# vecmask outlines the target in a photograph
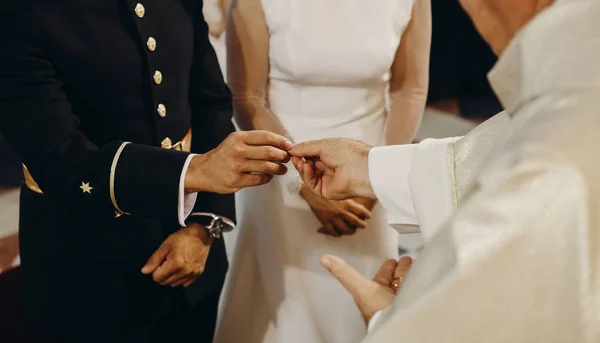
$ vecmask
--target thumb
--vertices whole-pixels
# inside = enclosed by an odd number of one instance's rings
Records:
[[[316,141],[308,141],[304,142],[294,145],[292,149],[288,151],[292,156],[301,157],[320,157],[324,143],[324,140],[318,140]]]
[[[169,253],[168,245],[163,243],[150,257],[145,264],[141,270],[142,274],[150,274],[154,272],[161,264]]]
[[[321,257],[321,265],[328,270],[331,274],[335,276],[342,285],[354,298],[359,297],[367,290],[369,289],[369,285],[372,281],[368,279],[361,274],[356,269],[349,265],[343,260],[337,257],[329,255]]]

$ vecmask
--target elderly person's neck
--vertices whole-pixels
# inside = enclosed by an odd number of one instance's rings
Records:
[[[490,46],[494,53],[500,55],[521,28],[522,28],[539,13],[554,2],[554,0],[460,0],[463,7],[473,21],[477,29]]]

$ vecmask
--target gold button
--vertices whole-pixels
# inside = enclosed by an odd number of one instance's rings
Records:
[[[159,104],[157,108],[157,113],[158,111],[159,116],[164,118],[166,115],[166,108],[164,104]]]
[[[156,47],[156,42],[155,38],[151,37],[149,37],[147,41],[147,46],[150,51],[155,51]]]
[[[172,146],[172,142],[170,138],[168,137],[167,137],[163,139],[161,143],[161,147],[166,149],[170,149]]]
[[[161,72],[157,70],[154,74],[153,77],[154,82],[158,85],[162,83],[162,74]]]
[[[135,7],[135,13],[139,18],[143,18],[145,14],[145,7],[140,3],[138,3]]]

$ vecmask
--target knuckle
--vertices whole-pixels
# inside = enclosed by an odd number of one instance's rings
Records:
[[[177,258],[176,260],[175,258],[174,264],[177,270],[179,271],[183,270],[186,266],[185,260],[181,258]]]
[[[267,162],[263,164],[262,168],[261,168],[263,172],[268,173],[272,173],[276,171],[277,166],[272,163]]]
[[[238,143],[236,143],[233,147],[233,151],[236,156],[240,156],[244,154],[245,152],[245,148],[242,144]]]
[[[270,142],[270,136],[271,138],[270,132],[266,131],[261,131],[261,140],[263,140],[266,144]]]
[[[280,150],[273,147],[269,147],[268,151],[268,155],[270,159],[275,160],[280,160],[284,158],[282,155],[283,155],[283,152]]]

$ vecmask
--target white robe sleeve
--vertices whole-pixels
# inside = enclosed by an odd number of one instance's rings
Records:
[[[416,144],[373,148],[369,155],[369,165],[370,181],[375,193],[388,215],[390,225],[402,233],[411,233],[420,231],[426,243],[432,239],[445,220],[453,213],[459,204],[468,185],[493,147],[493,143],[504,128],[509,119],[505,113],[500,113],[484,123],[462,138],[428,139]]]
[[[430,342],[460,343],[471,342],[583,342],[585,334],[582,329],[587,319],[581,316],[582,306],[597,298],[598,292],[588,294],[586,265],[597,263],[596,255],[584,253],[589,243],[589,225],[586,214],[586,187],[577,173],[570,169],[531,162],[531,156],[520,158],[521,163],[507,163],[512,169],[493,171],[479,181],[455,216],[423,250],[408,275],[395,303],[380,314],[377,322],[372,324],[365,343]]]
[[[376,196],[387,213],[390,225],[402,233],[414,233],[420,231],[425,236],[429,233],[430,221],[438,222],[448,217],[452,212],[453,208],[452,191],[453,187],[447,159],[448,146],[458,139],[456,137],[446,139],[429,139],[417,144],[379,147],[373,148],[369,154],[369,171],[371,184]],[[420,196],[423,192],[428,194],[427,200],[428,206],[434,207],[434,216],[427,218],[418,215]],[[413,185],[426,186],[426,190],[420,188],[416,189],[416,198],[412,193]]]

